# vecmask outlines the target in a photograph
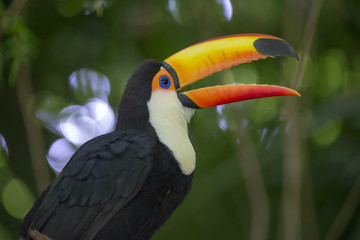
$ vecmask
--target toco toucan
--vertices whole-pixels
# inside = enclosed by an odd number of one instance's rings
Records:
[[[288,88],[268,85],[244,84],[236,84],[210,87],[180,92],[185,87],[211,74],[239,64],[269,57],[289,56],[297,58],[295,51],[286,41],[273,36],[258,34],[246,34],[221,37],[199,43],[183,49],[161,62],[147,60],[140,64],[127,81],[122,98],[119,105],[116,126],[113,132],[92,139],[79,148],[50,186],[45,190],[24,219],[20,231],[20,237],[24,239],[38,238],[35,236],[47,236],[54,240],[89,239],[149,239],[160,226],[168,219],[190,190],[195,166],[195,152],[189,139],[187,125],[196,108],[204,108],[249,99],[287,95],[301,96],[297,92]]]

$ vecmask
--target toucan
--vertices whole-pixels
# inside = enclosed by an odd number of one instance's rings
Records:
[[[20,228],[20,239],[27,239],[83,240],[98,239],[149,239],[183,201],[191,187],[195,165],[195,152],[189,138],[187,125],[195,110],[249,99],[286,95],[301,96],[294,90],[281,86],[248,84],[235,84],[215,86],[186,91],[180,91],[185,87],[209,75],[242,63],[270,57],[291,57],[298,58],[296,53],[289,43],[274,36],[259,34],[239,34],[216,38],[195,44],[176,53],[161,62],[153,60],[146,60],[139,65],[127,81],[117,112],[117,120],[115,130],[107,134],[99,136],[83,144],[74,154],[61,172],[42,194],[25,217]]]

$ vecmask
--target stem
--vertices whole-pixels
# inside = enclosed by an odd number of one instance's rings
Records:
[[[333,240],[340,239],[341,236],[350,220],[354,213],[360,202],[360,177],[359,177],[350,191],[341,208],[339,212],[329,230],[324,238],[324,240]]]
[[[37,189],[40,192],[44,190],[46,186],[50,183],[50,176],[48,167],[45,160],[46,153],[43,133],[39,127],[34,124],[32,116],[34,116],[34,111],[28,103],[30,99],[33,94],[33,87],[32,87],[29,69],[22,63],[19,68],[17,84],[17,94],[21,112],[26,132],[26,135],[29,148],[30,156],[31,161]]]
[[[240,139],[241,144],[241,148],[237,145],[235,145],[236,152],[244,182],[247,193],[249,200],[251,211],[251,221],[249,237],[248,239],[253,240],[266,240],[267,238],[269,227],[270,212],[269,201],[263,177],[261,171],[261,167],[259,163],[253,141],[250,132],[246,129],[242,129],[244,136]],[[233,142],[236,143],[237,141],[237,135],[233,134]],[[239,128],[233,133],[239,133],[240,129]],[[240,119],[240,115],[235,118]]]
[[[303,130],[301,124],[300,118],[301,114],[299,103],[297,99],[289,98],[284,105],[283,112],[285,119],[285,123],[289,122],[291,118],[292,123],[288,133],[284,132],[283,135],[283,141],[284,150],[283,154],[284,158],[283,175],[282,217],[283,223],[283,239],[292,240],[301,239],[301,225],[302,221],[301,200],[303,180],[303,165],[304,157],[301,153],[305,152],[302,135]],[[310,52],[322,4],[322,0],[315,0],[312,5],[308,19],[305,26],[303,42],[303,52],[297,69],[291,83],[291,88],[298,89],[302,80],[306,64],[306,60]],[[310,202],[314,203],[311,199]]]
[[[323,0],[316,0],[313,4],[310,12],[308,20],[306,24],[304,32],[303,45],[303,52],[299,65],[292,81],[292,88],[298,89],[301,80],[303,76],[305,65],[305,61],[310,52],[310,51],[314,37],[317,24],[317,20],[318,20]]]
[[[283,153],[284,157],[283,170],[283,194],[282,198],[283,228],[283,239],[292,240],[301,239],[301,198],[302,176],[302,163],[301,138],[301,129],[299,117],[299,104],[295,101],[291,103],[289,100],[287,106],[291,105],[292,112],[291,125],[287,134],[284,130],[283,137]],[[286,123],[290,121],[289,116],[285,116]]]

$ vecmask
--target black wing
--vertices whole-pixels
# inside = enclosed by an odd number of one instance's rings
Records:
[[[136,195],[144,183],[151,169],[153,160],[155,143],[145,136],[132,133],[127,134],[115,132],[95,138],[83,145],[73,156],[60,175],[53,183],[48,191],[33,208],[23,222],[31,223],[30,227],[26,226],[21,228],[38,230],[42,233],[56,239],[89,239],[95,236],[98,231],[129,201]]]

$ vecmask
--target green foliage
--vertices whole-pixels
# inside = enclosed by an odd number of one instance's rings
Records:
[[[24,217],[31,207],[33,203],[34,198],[26,185],[20,180],[14,178],[7,183],[2,192],[2,202],[6,210],[12,217],[20,219],[24,218]]]
[[[36,42],[36,38],[28,28],[21,17],[17,15],[8,14],[1,17],[1,25],[3,33],[0,51],[1,51],[0,70],[5,69],[5,65],[8,69],[8,80],[10,84],[14,84],[16,80],[21,64],[28,64],[31,59],[36,57],[37,53],[37,49],[35,46]],[[4,76],[1,70],[0,72],[0,76]]]
[[[41,174],[53,174],[47,167],[40,170],[30,150],[31,142],[36,140],[37,155],[41,163],[46,164],[46,154],[53,142],[60,137],[59,130],[48,123],[59,121],[60,111],[71,104],[84,104],[88,98],[89,88],[75,93],[69,84],[69,75],[81,69],[90,69],[110,79],[111,91],[107,99],[114,110],[120,99],[125,82],[137,65],[144,59],[152,58],[161,61],[178,50],[203,40],[224,35],[253,32],[271,34],[288,40],[299,54],[300,63],[293,59],[268,59],[242,65],[213,75],[191,87],[195,88],[219,84],[247,83],[276,84],[293,87],[302,94],[302,98],[283,97],[234,103],[222,108],[198,110],[189,127],[189,133],[197,154],[197,166],[191,193],[171,218],[152,239],[359,239],[360,233],[359,184],[360,155],[359,148],[360,122],[360,70],[359,26],[360,6],[358,1],[330,0],[322,3],[320,14],[314,20],[312,13],[318,1],[248,0],[234,1],[183,1],[176,0],[144,1],[59,0],[51,1],[28,0],[24,7],[17,8],[11,5],[12,1],[0,2],[0,133],[5,138],[9,153],[0,147],[0,239],[16,239],[19,222],[40,192],[39,185],[49,183]],[[230,18],[223,12],[229,2],[233,11]],[[28,80],[20,83],[19,75]],[[40,112],[47,113],[40,119]],[[29,125],[25,116],[34,124]],[[314,28],[314,38],[310,33]]]

